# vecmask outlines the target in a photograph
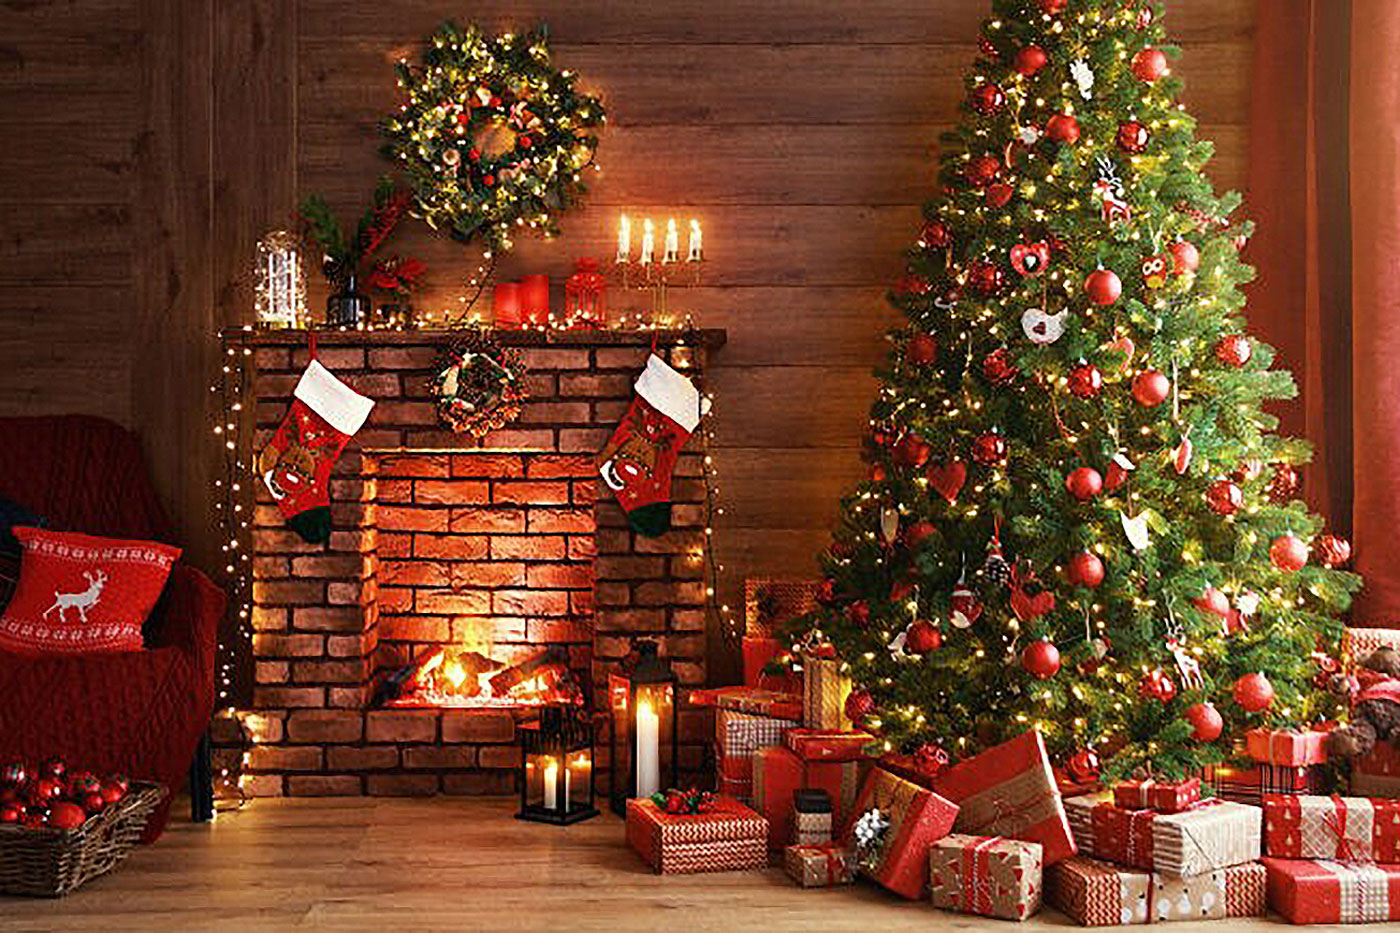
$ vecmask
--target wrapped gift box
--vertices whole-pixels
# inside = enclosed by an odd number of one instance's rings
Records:
[[[744,636],[741,641],[741,651],[744,685],[781,692],[801,693],[802,687],[801,677],[796,674],[773,674],[765,673],[765,668],[785,651],[783,644],[777,638]]]
[[[797,725],[796,721],[740,712],[729,709],[719,709],[716,713],[716,749],[721,760],[731,765],[725,773],[734,778],[751,777],[753,756],[759,748],[782,745],[784,731]]]
[[[1183,781],[1163,782],[1148,780],[1123,782],[1113,787],[1113,799],[1116,806],[1129,809],[1150,809],[1165,813],[1179,812],[1199,802],[1201,798],[1201,782],[1198,777]]]
[[[1400,801],[1380,798],[1298,795],[1269,795],[1264,798],[1264,849],[1270,857],[1298,859],[1332,859],[1400,863]]]
[[[1251,758],[1258,762],[1272,765],[1303,766],[1327,763],[1327,744],[1328,732],[1320,730],[1249,729],[1245,733],[1246,752]]]
[[[988,750],[945,771],[932,781],[932,789],[960,806],[955,831],[968,835],[998,835],[1042,844],[1045,865],[1052,864],[1075,853],[1074,840],[1040,732],[1031,730],[1014,739]]]
[[[800,695],[746,686],[727,687],[691,690],[690,699],[693,706],[709,707],[790,720],[800,720],[803,714],[803,703]]]
[[[957,805],[929,790],[877,767],[868,777],[855,806],[855,820],[847,831],[844,842],[855,847],[859,870],[893,892],[910,899],[918,899],[923,895],[928,883],[928,858],[931,845],[951,832],[958,810]],[[868,846],[858,845],[856,826],[864,816],[876,811],[887,824],[877,841]]]
[[[794,791],[812,789],[826,791],[832,802],[833,835],[840,835],[849,822],[861,785],[861,779],[865,768],[863,762],[805,762],[789,749],[781,747],[759,749],[754,755],[753,782],[753,806],[770,821],[770,846],[776,850],[792,843]]]
[[[805,760],[842,762],[858,760],[868,757],[866,750],[875,740],[871,734],[861,731],[840,731],[793,728],[784,733],[784,744]]]
[[[784,860],[787,874],[802,887],[825,887],[852,883],[855,873],[855,857],[849,847],[834,843],[813,845],[791,845],[784,849]]]
[[[846,700],[852,689],[852,683],[849,677],[841,673],[841,663],[838,659],[817,657],[810,653],[803,656],[803,725],[810,729],[834,731],[851,731],[852,723],[845,713]]]
[[[955,911],[1022,921],[1039,910],[1042,897],[1042,847],[1037,843],[1011,840],[1000,837],[982,837],[954,834],[936,842],[929,852],[930,897],[934,906]]]
[[[808,761],[803,763],[802,787],[825,791],[831,798],[833,806],[833,827],[835,835],[840,835],[854,815],[853,811],[864,780],[871,769],[867,761],[831,762],[820,762]]]
[[[812,612],[816,607],[816,597],[820,584],[818,580],[750,578],[745,580],[745,635],[753,637],[772,637],[778,634],[780,629],[794,619]]]
[[[1266,907],[1266,875],[1264,866],[1256,861],[1215,870],[1189,878],[1178,878],[1117,866],[1080,856],[1063,861],[1045,871],[1045,900],[1082,926],[1114,926],[1169,921],[1195,921],[1264,915]]]
[[[1273,793],[1284,794],[1314,794],[1323,788],[1323,770],[1316,766],[1295,766],[1256,764],[1248,767],[1221,766],[1207,766],[1204,771],[1205,779],[1212,787],[1216,797],[1234,802],[1261,807],[1264,795]]]
[[[1331,861],[1266,858],[1261,861],[1267,872],[1268,904],[1292,924],[1346,923],[1366,923],[1400,920],[1400,866]]]
[[[1388,743],[1378,742],[1373,751],[1353,761],[1350,780],[1350,788],[1353,794],[1372,797],[1400,798],[1400,751]]]
[[[740,870],[767,866],[767,821],[753,810],[733,799],[716,796],[713,810],[700,814],[668,814],[649,799],[632,799],[627,802],[626,831],[628,843],[657,873],[668,874]]]
[[[1372,652],[1381,647],[1390,647],[1400,650],[1400,628],[1347,628],[1343,634],[1341,646],[1343,660],[1356,664],[1366,659]]]
[[[730,778],[722,773],[718,776],[717,793],[734,798],[748,806],[754,806],[753,795],[753,783],[751,779],[744,780]]]
[[[1150,810],[1131,810],[1115,806],[1103,794],[1072,798],[1065,803],[1079,853],[1126,866],[1156,871],[1170,877],[1190,877],[1259,858],[1261,849],[1261,813],[1257,807],[1223,801],[1204,801],[1180,813],[1160,814]]]
[[[812,845],[828,843],[833,840],[833,803],[829,794],[825,790],[813,789],[800,789],[794,792],[793,809],[793,845]]]

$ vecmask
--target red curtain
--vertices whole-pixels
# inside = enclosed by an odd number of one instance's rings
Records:
[[[1295,372],[1301,398],[1278,409],[1287,432],[1309,438],[1316,447],[1315,462],[1305,470],[1307,497],[1337,532],[1351,537],[1366,586],[1353,611],[1353,624],[1400,625],[1400,571],[1388,552],[1400,520],[1400,374],[1393,359],[1400,346],[1400,123],[1400,4],[1391,0],[1257,0],[1254,73],[1252,81],[1249,194],[1246,209],[1259,225],[1245,256],[1260,272],[1250,290],[1251,327],[1280,351],[1280,364]]]

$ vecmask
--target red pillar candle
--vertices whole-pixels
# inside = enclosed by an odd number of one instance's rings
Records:
[[[516,283],[509,282],[505,283],[497,283],[494,288],[493,299],[493,317],[494,325],[498,328],[519,328],[522,321],[520,286]]]
[[[523,322],[527,325],[547,325],[549,318],[549,279],[546,274],[521,276],[519,290],[519,302]]]

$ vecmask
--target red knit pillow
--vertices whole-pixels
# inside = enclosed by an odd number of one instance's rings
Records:
[[[22,653],[79,653],[140,650],[143,646],[142,626],[160,595],[180,549],[155,542],[119,540],[19,526],[13,530],[23,548],[18,585],[13,598],[0,617],[0,648]]]

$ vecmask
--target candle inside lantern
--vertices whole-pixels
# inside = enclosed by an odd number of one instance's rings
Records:
[[[644,220],[643,235],[639,261],[643,264],[648,264],[653,261],[654,247],[654,229],[652,221],[649,218]]]
[[[679,241],[676,221],[672,218],[668,220],[667,232],[665,242],[665,248],[662,263],[678,262],[679,258]]]
[[[559,767],[558,762],[552,758],[546,758],[543,770],[544,792],[544,807],[550,811],[558,808],[556,786]]]
[[[620,216],[617,245],[616,263],[627,263],[630,259],[630,220],[625,214]]]
[[[697,219],[691,219],[689,223],[688,254],[687,262],[698,262],[703,260],[702,234],[701,225]]]
[[[640,798],[649,798],[659,791],[659,716],[647,701],[643,700],[638,703],[636,718],[636,796]]]

